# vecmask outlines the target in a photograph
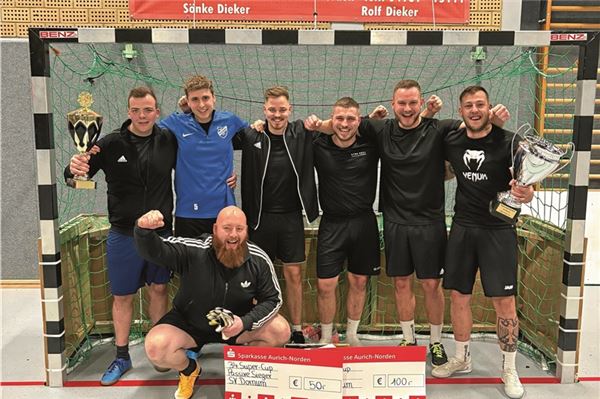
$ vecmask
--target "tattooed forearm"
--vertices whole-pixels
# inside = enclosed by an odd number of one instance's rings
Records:
[[[518,334],[519,330],[519,325],[518,318],[511,319],[507,319],[499,317],[497,319],[497,333],[500,347],[502,351],[509,352],[515,352],[517,349]]]

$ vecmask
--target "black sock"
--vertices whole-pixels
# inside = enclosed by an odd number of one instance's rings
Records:
[[[190,376],[197,366],[195,361],[191,359],[187,359],[189,360],[188,366],[185,369],[180,371],[180,373],[186,376]]]
[[[128,349],[128,344],[127,344],[123,346],[116,346],[117,351],[116,356],[118,358],[124,359],[126,360],[130,360],[130,357]]]

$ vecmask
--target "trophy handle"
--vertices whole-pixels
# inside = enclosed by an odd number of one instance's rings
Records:
[[[533,129],[531,125],[528,123],[524,123],[524,124],[517,128],[516,132],[513,135],[511,142],[510,156],[511,162],[511,170],[514,170],[514,157],[515,153],[514,142],[516,137],[518,136],[522,138],[522,139],[526,136],[529,131]]]
[[[520,126],[515,133],[522,137],[525,137],[529,131],[533,129],[533,127],[527,122]],[[523,132],[523,133],[520,132],[524,131]]]
[[[568,165],[570,164],[574,155],[574,144],[573,142],[569,142],[568,145],[570,145],[571,153],[571,154],[568,161],[554,171],[553,173],[556,173],[563,169]]]

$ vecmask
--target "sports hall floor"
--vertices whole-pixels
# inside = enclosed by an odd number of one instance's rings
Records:
[[[2,349],[0,367],[0,399],[33,399],[46,398],[67,399],[84,398],[145,399],[172,398],[177,384],[176,372],[158,374],[145,358],[142,344],[134,345],[131,349],[134,368],[125,375],[123,381],[112,387],[99,386],[99,377],[114,356],[114,347],[110,344],[97,347],[90,358],[68,375],[66,388],[51,388],[44,386],[44,374],[41,308],[38,289],[2,288],[0,292],[2,329],[0,339]],[[526,389],[525,399],[538,399],[564,398],[571,399],[600,399],[600,294],[600,285],[585,287],[579,375],[581,382],[574,384],[558,384],[553,376],[544,371],[528,358],[519,354],[517,360],[519,373]],[[427,398],[432,399],[504,398],[500,378],[500,359],[497,344],[491,340],[481,340],[474,343],[472,351],[474,370],[470,375],[440,381],[431,378],[427,379]],[[224,394],[222,350],[216,345],[205,348],[201,359],[204,370],[192,399],[222,399]],[[451,354],[454,350],[452,341],[445,340],[446,347]],[[393,340],[384,344],[394,345]],[[365,342],[369,345],[382,343]]]

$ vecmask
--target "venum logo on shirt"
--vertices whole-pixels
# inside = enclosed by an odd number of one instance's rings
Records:
[[[227,126],[221,126],[217,128],[217,134],[220,136],[218,137],[224,138],[227,136],[228,132]]]
[[[353,152],[349,155],[353,158],[362,157],[367,155],[367,152],[365,151],[360,151],[356,152]]]
[[[463,171],[463,177],[468,180],[475,182],[488,180],[487,174],[478,172],[480,168],[485,160],[485,151],[481,150],[469,150],[467,149],[463,155],[463,161],[465,165],[470,171]]]

